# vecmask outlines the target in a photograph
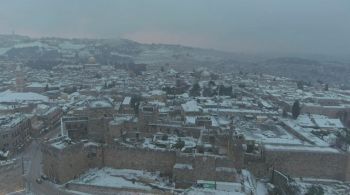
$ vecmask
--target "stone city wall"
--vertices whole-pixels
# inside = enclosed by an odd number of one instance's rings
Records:
[[[347,155],[342,153],[315,152],[303,151],[283,151],[265,150],[264,153],[266,166],[264,171],[270,167],[274,167],[275,169],[287,174],[293,177],[309,177],[331,179],[341,180],[345,180],[346,176],[347,162]]]
[[[167,151],[155,150],[136,148],[130,148],[118,145],[107,145],[104,151],[104,162],[105,166],[114,168],[119,169],[129,169],[146,170],[151,172],[160,171],[161,174],[168,175],[172,175],[172,170],[174,165],[176,161],[176,153],[173,151]]]
[[[79,143],[77,144],[71,145],[63,149],[59,149],[52,147],[44,147],[42,151],[43,151],[43,173],[49,177],[53,181],[57,183],[63,183],[75,178],[76,178],[90,168],[101,167],[103,158],[103,151],[101,147],[88,146],[84,146],[84,143]]]
[[[102,146],[96,146],[90,142],[85,143],[79,143],[70,145],[62,149],[58,149],[51,146],[47,147],[43,150],[43,169],[45,174],[52,180],[58,183],[63,183],[76,178],[90,168],[103,167],[109,167],[119,169],[129,169],[144,170],[152,172],[160,172],[161,175],[173,177],[175,179],[186,182],[192,185],[197,180],[235,181],[237,175],[233,161],[226,157],[213,155],[195,154],[185,154],[173,151],[155,150],[140,148],[135,148],[123,146],[117,144],[113,144]],[[186,164],[190,167],[187,171],[175,166],[176,163],[182,164]]]

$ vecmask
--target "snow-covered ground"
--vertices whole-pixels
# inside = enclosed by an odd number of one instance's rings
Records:
[[[192,189],[188,191],[183,193],[185,195],[244,195],[246,194],[241,192],[227,191],[211,189],[195,188]]]
[[[256,191],[256,195],[267,195],[268,193],[266,186],[266,184],[262,182],[258,181],[257,184]]]
[[[156,186],[166,188],[173,187],[168,185],[168,180],[164,178],[161,178],[158,174],[144,171],[137,170],[123,169],[115,169],[106,167],[101,169],[92,169],[87,172],[77,179],[72,181],[72,183],[85,184],[91,185],[111,187],[122,188],[134,189],[143,190],[151,190],[152,186]]]
[[[296,179],[297,185],[298,185],[300,190],[300,194],[304,194],[308,191],[311,186],[317,186],[321,187],[324,191],[324,194],[327,195],[349,195],[350,193],[350,184],[345,183],[340,181],[332,180],[315,179],[311,178],[303,178],[302,180],[298,179]]]

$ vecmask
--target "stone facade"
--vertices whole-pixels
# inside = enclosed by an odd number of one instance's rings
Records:
[[[350,181],[350,166],[349,162],[350,158],[350,154],[343,152],[338,152],[315,151],[289,150],[274,150],[264,149],[262,155],[258,158],[245,158],[244,164],[245,168],[250,170],[255,176],[259,177],[263,177],[269,174],[270,169],[274,169],[280,171],[292,177],[306,177],[326,179],[330,179],[346,181]]]
[[[117,145],[108,145],[105,149],[104,156],[104,160],[105,166],[120,169],[128,169],[145,170],[153,172],[158,171],[163,175],[171,176],[173,167],[175,163],[176,159],[176,153],[173,151],[163,151],[144,149],[133,148],[125,147]]]
[[[63,183],[75,178],[84,172],[91,168],[108,167],[119,169],[129,169],[144,170],[152,172],[159,172],[163,176],[167,176],[175,180],[177,187],[191,186],[198,180],[236,181],[237,172],[234,168],[234,163],[228,157],[204,155],[190,155],[168,150],[154,150],[128,147],[117,144],[101,145],[97,145],[90,142],[79,142],[81,143],[68,144],[61,148],[57,148],[48,143],[43,147],[43,172],[53,181],[59,183]],[[183,166],[178,165],[184,163],[191,169],[183,169]]]
[[[213,155],[208,155],[198,154],[194,155],[184,154],[179,153],[177,156],[176,163],[173,170],[173,180],[177,188],[187,188],[191,186],[198,180],[220,181],[233,182],[237,182],[237,172],[234,165],[233,161],[226,157]]]
[[[14,153],[18,151],[23,148],[29,137],[31,132],[31,123],[30,119],[23,115],[12,115],[10,116],[6,116],[2,118],[0,118],[0,150],[6,151],[8,150],[12,153]]]
[[[346,180],[347,160],[347,155],[343,153],[312,152],[302,151],[271,151],[265,150],[264,154],[265,156],[265,162],[267,167],[274,167],[275,169],[294,177],[309,177],[331,179],[342,180]]]
[[[61,149],[50,146],[46,146],[42,147],[43,159],[43,170],[44,174],[48,176],[51,180],[57,183],[63,183],[75,178],[87,170],[91,168],[102,167],[103,163],[103,148],[93,143],[89,142],[85,143],[81,142],[82,143],[70,144]]]

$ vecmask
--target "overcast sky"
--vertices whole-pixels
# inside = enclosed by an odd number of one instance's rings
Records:
[[[240,52],[250,52],[315,53],[335,55],[350,55],[350,0],[216,0],[0,0],[0,33],[9,35],[13,30],[18,34],[27,35],[37,37],[45,36],[115,38],[121,37],[147,43],[170,43]]]

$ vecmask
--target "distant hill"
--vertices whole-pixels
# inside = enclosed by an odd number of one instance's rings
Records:
[[[144,44],[125,39],[83,39],[43,38],[38,39],[17,35],[0,35],[0,57],[21,61],[29,66],[36,68],[49,68],[61,64],[77,64],[86,63],[89,57],[94,56],[99,64],[123,64],[128,63],[147,64],[149,68],[159,68],[162,66],[168,66],[173,67],[179,70],[192,70],[193,68],[204,67],[217,71],[239,71],[257,73],[265,73],[289,77],[298,80],[312,81],[313,82],[317,80],[330,83],[347,83],[350,76],[350,63],[339,62],[320,59],[312,59],[296,57],[281,57],[271,58],[264,56],[251,55],[214,50],[189,47],[179,45],[161,44]]]
[[[312,82],[320,81],[328,83],[346,83],[350,75],[350,68],[349,64],[338,62],[322,61],[306,59],[294,57],[295,58],[287,57],[279,58],[269,59],[258,63],[254,68],[256,71],[276,75],[284,76],[296,79],[297,80],[311,81]]]

